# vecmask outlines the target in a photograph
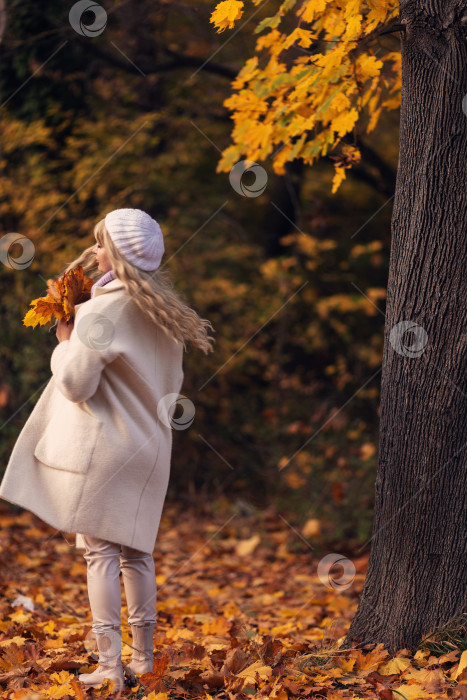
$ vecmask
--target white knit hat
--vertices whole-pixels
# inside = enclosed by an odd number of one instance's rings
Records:
[[[160,226],[150,215],[139,209],[124,208],[111,211],[105,218],[105,225],[112,240],[122,254],[129,262],[146,271],[153,271],[159,267],[165,250],[163,236]]]

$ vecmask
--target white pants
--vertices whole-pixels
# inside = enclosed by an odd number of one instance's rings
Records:
[[[153,555],[94,537],[82,535],[85,551],[83,555],[87,563],[87,574],[88,594],[93,620],[92,628],[94,632],[111,629],[120,628],[121,622],[121,588],[119,575],[121,569],[128,611],[128,621],[130,625],[142,626],[146,623],[156,623],[156,596],[157,590]]]

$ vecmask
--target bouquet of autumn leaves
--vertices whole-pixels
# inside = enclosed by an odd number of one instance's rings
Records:
[[[23,325],[34,327],[38,324],[43,325],[51,321],[54,316],[57,320],[64,319],[67,323],[74,319],[75,305],[87,301],[90,297],[90,291],[94,281],[85,275],[82,266],[80,265],[65,273],[57,280],[47,279],[47,296],[35,299],[30,304],[31,308],[23,319]]]

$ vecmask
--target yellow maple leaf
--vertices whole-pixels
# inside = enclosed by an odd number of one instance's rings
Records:
[[[366,54],[363,54],[356,58],[356,74],[358,79],[364,81],[368,78],[378,76],[383,68],[383,62],[374,56]]]
[[[207,635],[225,634],[231,627],[231,623],[224,617],[217,617],[203,623],[202,628],[202,634]]]
[[[333,118],[330,125],[332,130],[336,131],[339,136],[343,136],[350,131],[351,131],[358,117],[357,109],[353,108],[348,111],[346,111]]]
[[[345,31],[346,27],[346,23],[340,12],[336,11],[331,11],[324,14],[321,21],[322,27],[326,32],[326,39],[331,39],[335,37],[341,36]]]
[[[297,12],[298,16],[302,15],[302,19],[304,22],[311,23],[318,14],[322,12],[326,9],[326,0],[308,0],[308,2],[305,2]]]
[[[15,637],[8,638],[4,640],[0,641],[0,646],[6,646],[13,643],[17,644],[18,646],[22,646],[26,641],[26,639],[22,637],[18,636],[13,636]]]
[[[27,612],[25,612],[22,610],[17,610],[17,611],[9,615],[9,619],[14,622],[17,622],[21,624],[25,624],[31,620],[31,613]]]
[[[339,665],[344,671],[344,672],[348,673],[352,672],[353,668],[355,664],[355,659],[349,659],[341,658],[336,661]]]
[[[233,28],[235,21],[241,18],[243,11],[243,7],[244,3],[240,0],[225,0],[218,4],[211,16],[210,21],[215,25],[219,34],[227,28]]]
[[[362,670],[376,670],[383,675],[389,675],[391,674],[386,674],[380,669],[385,667],[380,665],[381,663],[388,655],[388,651],[384,649],[383,644],[379,643],[375,648],[375,649],[367,654],[363,654],[359,649],[351,652],[352,658],[355,658],[356,664],[356,668]]]
[[[397,697],[404,697],[408,700],[425,700],[428,698],[433,698],[433,700],[440,696],[429,693],[427,691],[416,684],[403,684],[397,688],[393,688],[393,693],[397,693]]]
[[[283,45],[283,48],[286,49],[296,42],[299,45],[305,48],[307,48],[311,45],[312,41],[312,35],[310,31],[299,28],[295,28],[291,33],[286,39]]]
[[[345,39],[349,40],[353,39],[358,36],[361,31],[362,15],[358,14],[349,19],[344,37]]]
[[[387,14],[390,9],[390,5],[387,1],[379,0],[367,0],[367,3],[370,9],[370,10],[366,18],[368,23],[366,29],[367,33],[372,30],[380,23],[384,23],[386,19]]]
[[[51,698],[62,698],[69,695],[73,694],[73,688],[69,683],[64,685],[54,685],[45,690],[42,691],[46,697]]]
[[[332,193],[334,194],[337,190],[339,187],[341,183],[345,178],[345,168],[343,167],[337,166],[335,169],[335,173],[332,182]]]
[[[44,623],[43,629],[46,633],[48,635],[52,634],[54,632],[55,628],[55,623],[53,620],[49,620],[45,625]]]
[[[257,73],[258,59],[259,57],[255,56],[250,59],[248,59],[243,67],[239,72],[237,76],[232,83],[232,87],[236,89],[241,89],[244,85],[247,80],[251,80],[253,76]],[[258,50],[258,48],[258,41],[257,46]]]
[[[272,673],[272,668],[266,665],[261,661],[256,661],[245,669],[237,673],[238,677],[255,680],[257,673],[261,680],[267,680],[271,677]]]
[[[451,677],[455,680],[463,671],[467,666],[467,650],[464,650],[461,655],[458,667]]]
[[[50,677],[51,680],[58,684],[64,684],[74,679],[74,676],[67,671],[63,670],[61,671],[52,673]]]
[[[324,80],[328,80],[330,75],[340,66],[345,59],[346,49],[345,43],[340,43],[334,48],[330,50],[325,54],[318,54],[314,61],[317,67],[322,68],[320,72],[320,78],[324,83]]]
[[[345,7],[345,16],[346,20],[350,19],[358,13],[360,8],[361,0],[347,0]]]
[[[342,114],[345,110],[350,109],[351,104],[348,96],[341,92],[338,92],[332,99],[328,111],[329,118]]]
[[[62,639],[54,639],[50,638],[45,640],[44,645],[46,647],[52,649],[59,649],[64,648],[63,645],[64,643]]]
[[[273,46],[277,42],[282,38],[283,40],[283,35],[276,29],[272,29],[269,33],[259,37],[256,44],[256,51],[260,51],[262,49]],[[246,62],[245,67],[249,63],[252,59],[250,59]],[[244,73],[242,68],[239,75]]]
[[[411,665],[411,660],[405,657],[396,657],[392,659],[378,668],[378,672],[382,675],[388,675],[399,674]]]

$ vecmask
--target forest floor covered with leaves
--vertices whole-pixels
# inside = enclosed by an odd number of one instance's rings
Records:
[[[114,696],[111,681],[88,691],[76,677],[95,668],[86,580],[86,564],[71,535],[56,532],[28,512],[14,513],[4,502],[0,506],[0,588],[0,697],[12,699],[128,697],[155,700],[170,698],[236,700],[251,698],[326,698],[332,700],[359,698],[403,699],[430,698],[467,698],[467,651],[400,650],[392,656],[379,644],[339,651],[359,602],[369,555],[354,555],[342,549],[327,550],[324,544],[307,537],[281,514],[270,510],[255,514],[229,503],[194,510],[166,502],[154,554],[158,588],[154,670],[140,677],[139,683]],[[352,584],[341,591],[322,581],[317,573],[318,562],[332,550],[348,556],[356,567]],[[123,661],[130,660],[131,644],[122,585]]]

